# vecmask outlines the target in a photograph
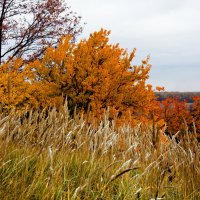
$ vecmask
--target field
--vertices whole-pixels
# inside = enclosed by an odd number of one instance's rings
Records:
[[[125,125],[115,129],[114,123],[107,120],[108,117],[106,113],[98,127],[93,127],[85,122],[83,117],[77,114],[72,117],[69,116],[67,106],[63,106],[59,111],[55,109],[39,111],[32,111],[28,113],[18,115],[14,110],[8,115],[4,114],[0,114],[0,199],[106,199],[128,199],[144,200],[160,198],[167,199],[179,199],[181,200],[200,199],[200,150],[198,142],[194,139],[187,138],[179,143],[176,142],[175,137],[164,142],[159,140],[153,146],[152,130],[151,126],[144,126],[140,124],[133,128]]]

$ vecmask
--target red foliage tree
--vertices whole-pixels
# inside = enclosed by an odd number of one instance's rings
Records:
[[[195,96],[197,97],[193,97],[193,101],[194,101],[193,105],[192,114],[194,122],[196,129],[196,131],[199,135],[200,133],[200,96]]]
[[[170,135],[176,134],[180,130],[183,134],[192,122],[192,117],[186,101],[179,101],[178,97],[173,98],[169,97],[162,101],[161,100],[160,111],[160,118],[163,118],[167,124],[167,130]]]

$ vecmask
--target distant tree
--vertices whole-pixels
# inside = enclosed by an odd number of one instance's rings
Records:
[[[62,35],[69,34],[72,36],[72,40],[75,40],[76,36],[83,30],[80,24],[81,17],[76,15],[65,2],[64,0],[0,0],[0,64],[8,58],[12,59],[14,57],[22,57],[28,60],[40,57],[48,46],[55,46]]]
[[[158,96],[158,100],[160,101],[164,100],[169,97],[174,98],[174,97],[178,97],[179,101],[182,101],[187,100],[188,103],[192,103],[194,102],[193,97],[196,96],[200,96],[200,92],[164,92],[160,91],[162,92],[156,92],[156,96]]]
[[[193,104],[192,114],[196,128],[196,131],[199,135],[200,133],[200,96],[195,96],[194,98],[193,96],[194,106]]]
[[[160,112],[160,118],[164,119],[164,120],[167,124],[167,132],[171,135],[175,134],[179,131],[181,131],[181,133],[185,133],[186,129],[190,125],[192,121],[192,117],[190,113],[188,105],[186,100],[182,101],[179,100],[178,97],[173,97],[175,98],[169,97],[168,96],[165,100],[161,101]]]

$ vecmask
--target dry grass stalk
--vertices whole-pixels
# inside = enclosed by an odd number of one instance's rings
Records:
[[[165,195],[165,199],[196,199],[200,198],[199,190],[200,180],[200,147],[198,142],[189,137],[184,141],[176,142],[175,138],[179,136],[179,132],[171,139],[167,145],[161,144],[159,150],[153,147],[151,129],[140,124],[132,128],[129,126],[114,127],[114,123],[108,121],[108,116],[100,123],[98,127],[93,127],[85,122],[83,116],[76,114],[72,117],[69,114],[67,106],[63,106],[59,111],[55,109],[43,110],[27,111],[18,115],[13,111],[8,115],[0,114],[0,199],[29,199],[33,198],[38,199],[96,199],[100,198],[113,199],[148,199],[158,197]]]

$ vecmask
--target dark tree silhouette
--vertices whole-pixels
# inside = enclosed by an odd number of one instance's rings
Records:
[[[72,40],[75,40],[76,36],[82,32],[82,27],[80,23],[81,17],[72,11],[70,7],[66,4],[64,0],[0,0],[0,65],[4,61],[9,58],[18,57],[22,57],[26,60],[31,60],[40,57],[48,46],[55,46],[62,35],[69,34],[72,36]]]

